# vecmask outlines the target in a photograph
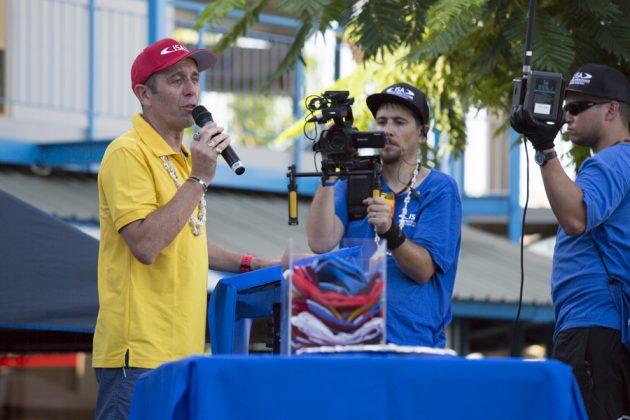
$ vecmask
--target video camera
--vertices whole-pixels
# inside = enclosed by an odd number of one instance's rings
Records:
[[[311,117],[307,119],[307,123],[314,123],[323,124],[333,121],[332,125],[321,133],[320,138],[313,143],[313,151],[322,153],[324,157],[322,161],[322,170],[324,175],[328,175],[330,171],[349,170],[358,166],[365,166],[358,162],[363,160],[358,153],[359,149],[370,148],[383,148],[385,144],[385,137],[383,132],[361,132],[353,128],[353,122],[352,105],[355,99],[349,96],[349,91],[325,91],[322,95],[312,97],[308,100],[307,109],[311,113]]]
[[[537,122],[556,122],[562,118],[562,104],[564,96],[565,83],[561,73],[556,73],[537,71],[531,71],[522,78],[518,78],[514,80],[514,89],[512,101],[512,109],[513,113],[521,104],[523,110],[527,111]]]
[[[525,53],[522,78],[514,78],[514,86],[510,121],[513,129],[519,133],[530,134],[537,131],[544,130],[546,126],[561,124],[564,118],[562,104],[564,99],[565,83],[563,74],[531,70],[532,44],[536,6],[536,0],[529,0],[528,21],[525,45]]]
[[[333,122],[328,128],[322,131],[318,139],[313,138],[313,150],[322,154],[321,172],[298,173],[295,165],[291,165],[287,174],[289,195],[289,225],[298,225],[297,208],[297,185],[296,178],[303,177],[320,176],[322,185],[330,178],[348,179],[350,217],[362,217],[365,210],[362,200],[369,196],[378,196],[380,192],[380,178],[382,167],[379,154],[364,156],[359,155],[359,149],[368,149],[383,148],[385,144],[385,134],[381,132],[361,132],[353,128],[353,122],[352,105],[355,99],[349,96],[349,91],[326,91],[322,94],[308,97],[306,106],[310,114],[305,123],[325,124]]]

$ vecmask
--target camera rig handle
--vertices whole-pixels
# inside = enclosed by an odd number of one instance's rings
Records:
[[[372,172],[372,197],[375,198],[380,197],[381,191],[382,190],[381,181],[382,164],[378,161],[374,163],[375,166]]]
[[[368,163],[371,168],[365,169],[346,169],[330,171],[329,169],[325,169],[321,172],[304,172],[300,173],[296,172],[296,165],[293,164],[288,167],[287,177],[289,181],[287,185],[288,191],[288,210],[289,214],[288,221],[288,225],[298,225],[298,206],[297,199],[298,190],[297,177],[320,177],[322,185],[325,185],[326,180],[332,176],[336,176],[342,179],[355,176],[371,176],[371,184],[372,197],[376,197],[380,196],[381,188],[381,183],[380,179],[382,170],[382,165],[379,159],[375,159],[368,159]]]
[[[293,163],[293,165],[289,166],[289,171],[286,176],[290,179],[287,187],[288,191],[289,216],[288,223],[290,225],[298,225],[298,215],[297,194],[298,186],[296,180],[296,167]]]

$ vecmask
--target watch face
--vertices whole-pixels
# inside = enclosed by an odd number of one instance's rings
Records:
[[[543,166],[547,163],[546,162],[557,157],[556,151],[552,151],[546,154],[545,153],[541,151],[537,151],[535,154],[535,161],[539,166]]]

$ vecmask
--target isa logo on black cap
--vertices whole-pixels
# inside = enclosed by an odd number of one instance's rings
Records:
[[[566,92],[576,92],[600,98],[610,99],[623,102],[630,104],[630,83],[624,74],[618,70],[605,65],[589,63],[582,66],[575,72],[566,89]]]
[[[592,76],[590,73],[577,71],[573,76],[569,83],[571,85],[577,85],[581,86],[590,84],[591,80],[592,80]]]
[[[407,100],[412,101],[414,100],[415,94],[413,91],[402,86],[392,86],[387,89],[384,93],[392,94],[400,97]]]

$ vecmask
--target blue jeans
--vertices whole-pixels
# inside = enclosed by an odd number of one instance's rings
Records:
[[[142,374],[151,370],[144,368],[94,368],[95,374],[99,387],[96,409],[96,420],[126,420],[128,417],[134,388],[137,378]]]

